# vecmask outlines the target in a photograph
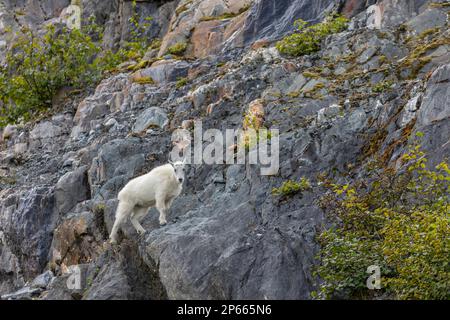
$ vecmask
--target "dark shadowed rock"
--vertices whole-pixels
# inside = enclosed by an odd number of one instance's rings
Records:
[[[283,0],[277,1],[267,0],[263,0],[258,2],[251,9],[250,15],[247,21],[244,32],[244,39],[245,43],[250,44],[257,40],[264,38],[267,39],[277,39],[288,32],[294,30],[293,24],[295,20],[300,18],[309,22],[316,22],[322,19],[333,6],[337,2],[332,0],[321,0],[317,1],[301,0]]]
[[[55,208],[55,203],[54,188],[42,186],[38,186],[23,192],[20,195],[12,196],[2,202],[0,209],[0,218],[2,222],[0,228],[5,236],[6,244],[10,249],[12,254],[16,256],[22,268],[21,272],[26,277],[35,276],[42,272],[47,263],[51,240],[51,236],[56,224],[58,214]]]
[[[87,172],[88,168],[87,166],[83,166],[75,170],[75,171],[66,173],[65,175],[61,177],[56,186],[55,193],[56,203],[56,207],[59,213],[63,215],[71,210],[76,204],[90,198],[90,190],[88,182]]]
[[[150,268],[142,261],[137,250],[136,244],[128,242],[124,242],[118,247],[109,247],[99,259],[88,275],[88,288],[82,299],[95,300],[149,299],[154,300],[167,298],[165,291],[160,282],[154,268]]]

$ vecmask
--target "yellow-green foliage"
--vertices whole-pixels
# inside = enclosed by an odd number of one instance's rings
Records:
[[[167,52],[170,54],[178,56],[182,56],[186,50],[187,48],[187,43],[183,42],[179,42],[168,48]]]
[[[305,191],[311,188],[311,187],[310,183],[308,179],[304,177],[302,177],[300,181],[301,182],[297,182],[292,180],[288,180],[283,183],[279,188],[273,188],[272,190],[272,195],[290,196],[295,194],[299,192]]]
[[[301,19],[300,19],[295,22],[295,26],[297,29],[296,33],[288,36],[276,43],[276,48],[282,53],[293,56],[299,56],[312,53],[320,50],[321,43],[328,35],[340,32],[346,29],[348,21],[348,19],[341,15],[329,15],[323,22],[307,27],[307,22]]]
[[[138,17],[134,14],[130,20],[132,27],[131,38],[118,52],[114,53],[109,50],[102,50],[100,44],[102,40],[102,31],[92,17],[81,30],[64,28],[57,31],[54,25],[49,25],[43,35],[38,35],[32,30],[23,27],[14,37],[15,41],[10,51],[6,53],[4,65],[0,65],[0,128],[9,123],[16,123],[23,120],[27,121],[52,105],[52,99],[59,90],[63,88],[81,89],[95,85],[103,78],[105,72],[113,70],[115,66],[128,59],[138,59],[142,57],[147,47],[146,38],[143,33],[148,24],[138,25]],[[147,17],[146,22],[152,19]]]
[[[219,16],[205,16],[201,18],[200,17],[200,21],[204,21],[221,20],[230,19],[236,17],[237,15],[238,14],[230,13],[225,13]]]
[[[100,214],[104,214],[105,209],[106,207],[105,203],[101,202],[101,203],[96,204],[93,209],[94,214],[98,215]]]
[[[137,12],[136,6],[137,6],[136,0],[132,0],[132,14],[129,20],[130,26],[130,39],[125,42],[119,53],[124,56],[128,59],[133,59],[137,60],[143,57],[149,45],[149,40],[145,33],[149,29],[151,25],[152,17],[145,17],[142,23],[139,21],[141,20]]]
[[[392,81],[383,81],[378,83],[372,87],[372,91],[375,93],[381,93],[390,89],[393,83]]]
[[[205,21],[220,20],[231,19],[235,17],[240,15],[245,12],[250,8],[250,5],[247,5],[243,7],[236,13],[230,12],[217,16],[205,16],[200,19],[200,21]]]
[[[417,144],[403,158],[406,171],[398,175],[391,169],[376,168],[368,181],[373,181],[369,185],[357,183],[353,185],[331,185],[334,193],[323,198],[322,205],[336,220],[336,227],[321,232],[319,239],[321,250],[318,258],[320,263],[315,272],[323,281],[318,292],[313,295],[318,298],[330,298],[337,294],[344,294],[354,298],[368,298],[372,292],[366,288],[367,266],[376,265],[381,268],[381,284],[383,292],[397,299],[450,299],[450,205],[449,201],[450,189],[450,170],[447,162],[442,162],[432,170],[427,168],[425,155]]]
[[[183,4],[179,6],[176,10],[176,15],[178,16],[182,13],[188,10],[190,5],[191,5],[193,1],[190,0]]]
[[[188,79],[186,78],[179,78],[176,83],[176,87],[179,88],[186,86],[188,82]]]
[[[7,52],[4,65],[0,67],[0,127],[10,123],[16,122],[21,118],[28,120],[32,114],[51,106],[51,100],[58,90],[64,87],[81,88],[94,84],[100,80],[104,71],[111,67],[115,60],[108,55],[100,55],[100,49],[89,36],[91,30],[73,30],[63,29],[62,32],[57,32],[54,26],[49,26],[43,36],[39,37],[30,29],[22,29],[22,32],[16,35],[16,40],[11,51]]]
[[[148,76],[144,76],[146,77],[136,77],[133,81],[136,83],[144,85],[145,84],[155,84],[155,82],[152,77]]]

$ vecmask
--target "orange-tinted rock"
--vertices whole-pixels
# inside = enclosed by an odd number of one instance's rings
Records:
[[[297,66],[293,63],[291,62],[287,62],[283,64],[284,69],[290,73],[298,71],[297,70]]]
[[[269,40],[263,39],[254,42],[251,47],[253,50],[257,50],[258,49],[268,47],[270,44]]]
[[[243,125],[243,129],[245,130],[250,129],[259,129],[262,125],[264,121],[264,114],[265,116],[263,101],[262,99],[256,99],[249,104],[247,115],[247,121],[244,121]]]
[[[95,242],[94,236],[89,234],[89,225],[92,217],[88,217],[94,213],[86,212],[64,221],[60,224],[54,232],[50,262],[52,266],[60,265],[61,266],[67,266],[90,262],[96,257],[101,249],[101,245]]]
[[[188,70],[188,80],[193,80],[195,79],[202,74],[208,71],[209,69],[209,68],[203,65],[201,65],[197,67],[193,67]]]
[[[202,58],[212,54],[217,54],[220,50],[220,46],[223,39],[223,35],[225,28],[224,22],[217,20],[211,21],[205,21],[198,24],[193,33],[191,39],[192,47],[192,55],[197,58]]]

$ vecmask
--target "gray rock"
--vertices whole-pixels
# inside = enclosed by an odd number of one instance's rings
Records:
[[[54,278],[47,289],[47,291],[43,292],[40,299],[47,300],[75,300],[73,295],[73,291],[68,288],[67,284],[68,278],[69,280],[70,275],[63,275]]]
[[[56,185],[55,193],[56,201],[56,207],[59,213],[63,215],[71,210],[76,204],[89,198],[90,194],[90,188],[88,183],[87,172],[88,166],[82,166],[74,171],[67,173],[61,177]]]
[[[357,62],[361,64],[366,63],[378,50],[378,48],[376,47],[371,47],[373,46],[369,47],[358,57]]]
[[[295,20],[300,18],[306,21],[313,21],[317,22],[323,18],[327,12],[335,4],[333,0],[314,1],[294,0],[282,0],[274,2],[270,0],[263,0],[255,3],[250,12],[250,16],[244,28],[244,39],[245,43],[250,44],[260,39],[276,39],[289,32],[295,29],[293,25]]]
[[[4,233],[6,242],[1,245],[9,247],[12,254],[16,256],[21,267],[20,271],[25,278],[31,278],[43,272],[47,262],[50,247],[51,243],[52,233],[56,225],[58,214],[55,208],[55,203],[54,188],[41,186],[37,186],[24,192],[20,192],[20,196],[14,195],[2,200],[0,207],[0,231]]]
[[[317,114],[317,120],[318,124],[321,124],[325,122],[329,119],[335,117],[339,114],[342,109],[342,107],[338,105],[332,105],[328,107],[320,109]]]
[[[155,273],[155,265],[151,269],[144,263],[140,257],[135,244],[127,242],[122,242],[120,248],[113,249],[109,248],[97,261],[97,266],[94,266],[89,274],[91,285],[90,283],[82,299],[96,300],[153,299],[151,300],[166,298],[165,292]]]
[[[450,87],[447,82],[450,81],[450,64],[447,64],[440,67],[434,72],[427,86],[426,94],[423,99],[422,105],[419,111],[418,120],[418,127],[425,127],[440,121],[446,121],[450,116]]]
[[[144,132],[148,129],[154,126],[158,127],[162,129],[168,124],[168,118],[165,112],[160,108],[156,107],[152,107],[147,109],[139,115],[133,127],[133,132],[137,133]]]
[[[2,135],[2,139],[5,140],[13,138],[13,137],[17,132],[17,126],[8,124],[3,130]]]
[[[35,278],[30,284],[31,288],[41,288],[45,289],[50,283],[53,280],[54,276],[52,271],[48,270],[47,271],[40,275]]]
[[[150,77],[159,84],[163,84],[176,81],[180,78],[186,78],[189,67],[189,65],[186,61],[170,60],[164,60],[153,64],[151,67],[141,70],[140,73],[143,77]]]
[[[445,11],[435,8],[427,8],[426,10],[417,16],[406,23],[408,27],[414,34],[418,35],[425,31],[433,28],[442,27],[446,25],[447,21],[447,15]]]
[[[34,297],[37,297],[42,292],[42,288],[33,288],[25,287],[13,293],[3,295],[1,296],[0,297],[2,300],[30,300]]]

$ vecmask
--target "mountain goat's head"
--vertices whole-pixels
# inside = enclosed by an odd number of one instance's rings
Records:
[[[169,162],[172,166],[174,169],[175,175],[179,183],[182,184],[184,181],[185,175],[184,171],[186,160],[185,158],[183,161],[177,161],[173,162],[169,161]]]

